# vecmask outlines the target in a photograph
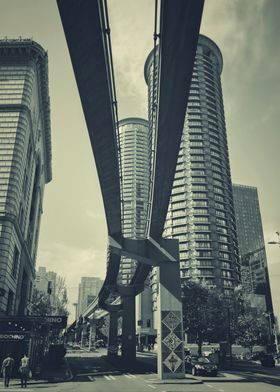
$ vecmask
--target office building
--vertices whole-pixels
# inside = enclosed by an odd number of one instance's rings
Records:
[[[230,295],[239,280],[239,263],[229,159],[222,93],[221,78],[223,63],[222,55],[217,45],[210,39],[200,34],[197,48],[183,132],[171,197],[165,227],[164,236],[178,239],[180,244],[180,265],[182,282],[188,279],[194,279],[208,284],[217,288],[226,295]],[[145,66],[145,78],[148,85],[149,111],[150,128],[153,121],[156,91],[153,85],[154,78],[153,65],[154,51],[148,56]],[[152,282],[153,288],[153,301],[155,305],[157,280],[154,273]]]
[[[238,242],[241,265],[241,278],[243,289],[250,294],[254,294],[265,295],[267,308],[271,313],[273,311],[267,261],[261,215],[257,187],[248,186],[233,184],[233,192]]]
[[[103,284],[103,280],[97,277],[82,277],[78,289],[78,297],[77,312],[78,318],[96,297],[97,297],[100,290]]]
[[[48,84],[48,59],[47,54],[39,44],[30,39],[1,39],[0,44],[0,167],[0,315],[22,315],[28,312],[27,307],[31,297],[33,281],[35,277],[35,265],[45,184],[51,181],[51,151],[50,110]]]

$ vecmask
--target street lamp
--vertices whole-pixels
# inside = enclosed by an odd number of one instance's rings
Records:
[[[280,248],[280,232],[277,231],[276,234],[278,238],[278,241],[269,241],[268,244],[278,245]]]
[[[278,344],[277,333],[275,323],[273,326],[273,333],[275,342],[277,357],[277,363],[278,361],[279,351]],[[278,241],[269,241],[268,244],[273,245],[278,245],[280,248],[280,232],[277,231],[276,233]],[[270,312],[269,314],[269,319],[270,317]]]

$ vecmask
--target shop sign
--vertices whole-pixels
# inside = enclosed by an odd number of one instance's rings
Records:
[[[45,316],[46,321],[53,327],[61,328],[65,328],[67,325],[67,316],[55,316],[47,315],[49,316]]]
[[[20,333],[12,333],[6,332],[8,333],[0,333],[0,341],[20,341],[24,340],[25,336],[24,334]]]

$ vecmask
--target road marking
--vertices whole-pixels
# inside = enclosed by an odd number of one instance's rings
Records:
[[[222,389],[218,389],[219,392],[224,392],[224,390]]]
[[[156,389],[156,387],[152,385],[148,384],[149,387],[153,389]]]
[[[209,384],[205,384],[206,386],[210,388],[215,388],[213,386]]]
[[[104,379],[105,378],[110,381],[111,381],[110,377],[106,375],[104,375]]]
[[[95,381],[95,378],[92,376],[88,376],[88,377],[90,380],[91,381]]]
[[[128,373],[122,375],[124,375],[124,376],[130,379],[134,377],[134,376]]]
[[[111,375],[107,376],[112,380],[116,380],[117,379],[113,376]]]
[[[80,373],[76,374],[76,377],[82,377],[92,375],[104,375],[109,373],[108,371],[99,371],[101,372],[97,371],[93,370],[93,371],[85,373]],[[111,374],[115,374],[118,375],[121,373],[118,371],[110,371],[110,375]]]
[[[126,374],[132,377],[132,378],[136,378],[136,376],[132,374],[128,373]]]

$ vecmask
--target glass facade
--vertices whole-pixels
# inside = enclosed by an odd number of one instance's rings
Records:
[[[35,263],[37,248],[44,187],[45,183],[51,180],[50,118],[49,109],[47,58],[46,52],[38,44],[31,40],[6,40],[0,40],[0,277],[0,287],[2,294],[0,298],[0,314],[24,314],[27,310],[27,302],[30,298],[32,291],[32,283],[35,276]]]
[[[233,184],[233,192],[237,231],[239,251],[241,263],[241,278],[243,289],[248,293],[265,295],[267,307],[272,313],[272,305],[270,285],[268,272],[267,261],[261,216],[257,188],[248,186]]]
[[[214,42],[205,36],[200,35],[197,48],[184,127],[170,202],[169,208],[166,220],[164,236],[172,238],[178,238],[180,245],[180,267],[182,280],[192,278],[217,287],[226,295],[230,295],[239,280],[240,273],[231,180],[221,82],[222,62],[221,52]],[[149,99],[149,113],[150,119],[154,116],[153,105],[153,98],[156,93],[153,84],[153,50],[147,59],[145,67],[145,77],[148,85]],[[154,291],[154,303],[156,299],[156,273],[153,278]]]

